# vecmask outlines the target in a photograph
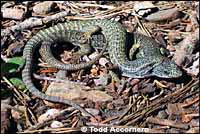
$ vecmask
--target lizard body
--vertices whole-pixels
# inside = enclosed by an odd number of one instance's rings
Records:
[[[178,77],[182,74],[175,64],[170,62],[170,60],[165,60],[162,56],[158,55],[153,55],[145,57],[146,55],[140,56],[138,57],[142,57],[135,60],[129,60],[126,53],[126,31],[123,26],[119,23],[111,20],[90,20],[88,21],[72,21],[61,24],[58,24],[54,26],[40,31],[28,41],[24,49],[23,55],[26,59],[26,63],[24,68],[22,72],[22,78],[25,84],[32,94],[42,99],[54,102],[62,103],[70,105],[84,113],[86,113],[91,116],[93,116],[90,114],[77,104],[76,104],[71,101],[62,99],[58,97],[46,95],[38,90],[33,84],[31,76],[32,70],[33,54],[36,48],[42,44],[42,42],[49,42],[46,44],[52,44],[55,42],[64,41],[68,41],[73,43],[77,41],[77,37],[70,35],[70,31],[75,31],[86,32],[88,28],[95,27],[100,27],[108,45],[108,49],[111,62],[116,65],[121,71],[123,76],[139,78],[142,78],[150,76],[169,77],[169,78]],[[73,69],[76,67],[72,67],[68,69]],[[166,73],[161,69],[165,69]],[[139,40],[143,40],[140,37]],[[146,50],[142,52],[146,52]]]

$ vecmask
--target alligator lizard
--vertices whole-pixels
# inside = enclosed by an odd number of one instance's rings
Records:
[[[61,24],[58,24],[52,27],[46,29],[39,32],[28,41],[24,49],[23,55],[26,60],[26,64],[24,69],[22,72],[22,77],[24,82],[31,93],[42,99],[54,102],[57,102],[66,104],[71,105],[79,110],[84,113],[90,114],[77,104],[73,103],[73,102],[68,100],[64,100],[58,97],[48,96],[41,92],[36,88],[32,82],[31,77],[31,73],[33,57],[33,54],[37,46],[41,45],[43,41],[47,41],[51,44],[57,41],[62,40],[67,41],[69,40],[65,37],[67,33],[66,31],[74,30],[77,31],[81,31],[85,32],[89,28],[92,26],[96,27],[100,27],[108,45],[108,49],[111,62],[119,67],[121,71],[123,76],[141,78],[149,76],[155,76],[172,78],[181,76],[181,72],[176,66],[176,65],[169,60],[164,59],[161,57],[156,55],[139,58],[135,60],[131,61],[128,58],[126,54],[126,31],[120,23],[110,20],[91,20],[89,21],[72,21]],[[149,43],[141,38],[137,38],[138,42]]]

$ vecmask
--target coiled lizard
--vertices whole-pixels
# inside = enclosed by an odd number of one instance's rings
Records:
[[[108,49],[111,62],[116,65],[121,71],[123,76],[139,78],[147,77],[152,75],[159,76],[163,76],[160,71],[169,76],[167,77],[178,77],[182,75],[181,71],[177,67],[174,63],[171,64],[170,60],[166,60],[159,56],[151,56],[144,58],[139,58],[135,60],[131,61],[128,58],[126,52],[126,31],[120,23],[110,20],[92,20],[88,21],[72,21],[61,24],[56,25],[53,27],[48,28],[39,32],[28,41],[24,49],[23,55],[26,59],[26,63],[24,68],[22,72],[22,78],[27,87],[31,93],[42,99],[55,102],[62,103],[70,105],[91,116],[93,116],[81,107],[77,104],[76,104],[71,101],[62,99],[58,97],[48,96],[38,90],[34,85],[31,78],[33,55],[35,50],[43,41],[47,41],[51,44],[56,41],[62,40],[68,42],[70,37],[67,31],[75,30],[76,31],[81,31],[85,32],[89,28],[92,26],[96,27],[100,27],[108,45]],[[143,39],[139,38],[141,42]],[[163,68],[166,72],[162,70]]]

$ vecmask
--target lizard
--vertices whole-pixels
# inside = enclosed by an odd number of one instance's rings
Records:
[[[160,72],[160,67],[156,67],[160,64],[164,64],[162,59],[164,58],[155,56],[149,57],[142,59],[142,58],[135,60],[131,61],[127,58],[125,50],[126,50],[125,46],[126,42],[126,31],[124,27],[119,23],[115,21],[111,20],[90,20],[86,21],[71,21],[64,23],[60,23],[54,26],[40,31],[28,41],[24,49],[23,54],[24,59],[25,58],[26,62],[25,66],[22,72],[22,78],[25,84],[32,94],[42,99],[54,102],[62,103],[70,105],[84,113],[86,113],[91,116],[93,116],[83,109],[83,108],[69,100],[64,100],[58,97],[48,96],[38,90],[34,85],[32,81],[31,77],[33,54],[36,48],[36,47],[40,46],[43,41],[47,41],[51,44],[56,41],[62,40],[66,41],[67,39],[66,35],[70,35],[66,32],[71,30],[80,31],[85,31],[92,26],[96,27],[100,27],[102,33],[105,37],[108,47],[109,55],[112,63],[117,65],[121,71],[123,76],[132,77],[147,77],[144,75],[148,73],[148,76],[156,75]],[[169,69],[165,71],[167,71],[169,77],[180,77],[181,73],[176,66],[170,66],[169,65]],[[155,68],[155,72],[151,70]],[[170,71],[171,68],[173,70],[172,73]],[[150,69],[153,73],[149,73]],[[140,74],[140,70],[142,70],[141,72]],[[172,68],[171,67],[176,67]]]

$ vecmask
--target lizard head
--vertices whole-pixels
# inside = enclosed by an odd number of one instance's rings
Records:
[[[163,62],[154,68],[153,67],[152,74],[154,75],[161,78],[177,78],[181,76],[182,76],[182,72],[175,63],[175,62],[168,59],[165,59]]]

